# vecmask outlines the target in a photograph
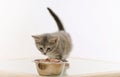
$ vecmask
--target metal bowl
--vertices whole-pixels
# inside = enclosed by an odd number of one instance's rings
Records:
[[[65,65],[66,66],[67,66],[68,68],[69,64],[65,62],[44,62],[40,61],[45,59],[37,59],[33,61],[35,62],[38,74],[44,76],[50,76],[63,74],[63,73],[66,69]]]

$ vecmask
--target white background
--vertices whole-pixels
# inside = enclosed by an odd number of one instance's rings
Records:
[[[9,58],[20,58],[36,56],[41,56],[40,52],[36,49],[33,38],[32,39],[31,35],[44,33],[53,32],[57,31],[57,27],[56,24],[53,19],[50,15],[46,8],[47,7],[49,7],[56,12],[56,13],[60,18],[63,22],[66,29],[71,35],[73,40],[73,48],[72,52],[70,56],[80,57],[85,58],[89,58],[102,60],[119,61],[120,61],[120,9],[120,1],[118,0],[0,0],[0,59]]]

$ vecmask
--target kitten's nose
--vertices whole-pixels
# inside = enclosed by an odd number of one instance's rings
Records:
[[[45,51],[44,54],[45,55],[46,55]]]

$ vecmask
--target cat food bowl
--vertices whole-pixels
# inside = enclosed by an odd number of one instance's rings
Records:
[[[37,59],[33,61],[35,62],[38,74],[42,76],[48,76],[59,75],[63,74],[64,70],[65,71],[67,65],[68,68],[69,64],[68,63],[60,61],[61,60],[53,59]]]

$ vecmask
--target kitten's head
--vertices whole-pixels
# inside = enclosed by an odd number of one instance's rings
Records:
[[[37,49],[43,54],[46,55],[53,52],[56,47],[57,47],[58,42],[58,38],[59,37],[48,34],[44,34],[42,35],[33,35],[32,37],[34,38]]]

